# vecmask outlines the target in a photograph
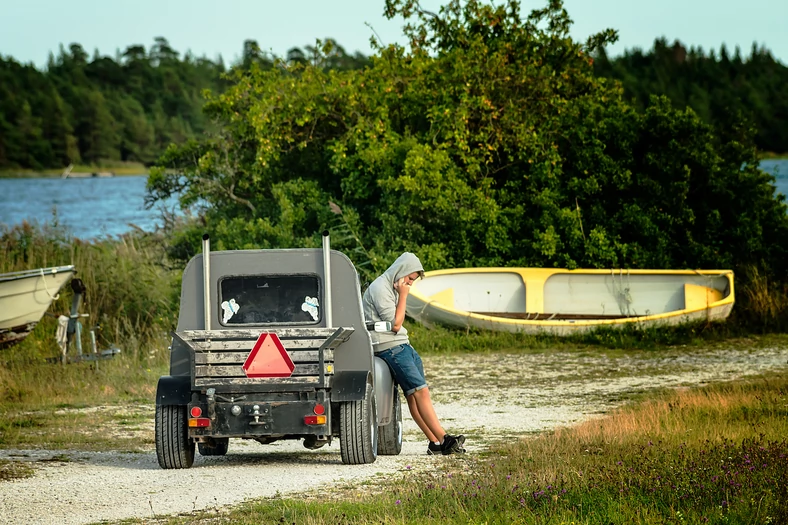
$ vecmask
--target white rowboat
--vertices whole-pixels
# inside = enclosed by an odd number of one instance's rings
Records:
[[[56,298],[60,290],[72,277],[75,273],[74,265],[45,268],[0,274],[0,346],[9,346],[20,341],[30,333]]]

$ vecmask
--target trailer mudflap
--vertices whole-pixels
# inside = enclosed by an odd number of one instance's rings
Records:
[[[356,371],[346,371],[338,372],[334,377],[331,398],[332,402],[338,402],[360,400],[364,398],[367,385],[372,383],[372,375],[370,371],[362,370]]]
[[[173,405],[187,405],[191,398],[191,380],[189,376],[161,376],[158,381],[156,397],[156,404],[160,406]]]

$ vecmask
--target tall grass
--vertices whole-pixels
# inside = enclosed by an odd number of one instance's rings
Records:
[[[54,402],[79,404],[98,399],[113,401],[148,395],[155,381],[142,372],[153,368],[160,374],[167,361],[168,332],[174,327],[177,316],[180,270],[168,266],[164,249],[164,239],[159,235],[138,233],[92,241],[82,241],[71,237],[66,229],[54,222],[43,226],[26,223],[0,231],[0,273],[34,268],[73,264],[86,288],[81,312],[90,316],[82,319],[84,330],[82,342],[85,352],[90,347],[89,329],[95,329],[99,349],[115,346],[121,349],[121,356],[98,367],[85,363],[64,367],[50,364],[47,360],[57,360],[61,352],[55,341],[56,319],[47,315],[26,339],[12,347],[0,350],[0,408],[7,410],[32,408]],[[69,313],[73,296],[70,286],[66,285],[48,311],[55,316]],[[72,345],[70,356],[75,353]]]
[[[741,324],[745,324],[752,330],[766,331],[771,330],[788,330],[788,281],[784,280],[782,282],[769,276],[755,267],[749,267],[743,272],[742,279],[744,283],[739,294],[743,299],[741,307],[737,309],[736,314],[737,319]]]
[[[73,264],[86,288],[81,312],[89,314],[86,323],[99,325],[102,343],[126,343],[137,357],[143,344],[172,328],[177,316],[180,270],[169,267],[166,260],[163,239],[155,234],[136,233],[93,241],[83,241],[70,237],[67,230],[55,223],[42,226],[25,223],[0,232],[0,273],[51,266]],[[50,309],[50,313],[69,314],[73,293],[67,284],[61,291],[60,297]],[[42,334],[45,330],[36,330],[34,334]]]

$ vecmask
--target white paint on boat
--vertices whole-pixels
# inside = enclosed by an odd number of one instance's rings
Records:
[[[408,315],[425,324],[440,323],[454,326],[537,333],[545,331],[559,335],[591,330],[599,326],[620,326],[636,323],[642,326],[663,323],[676,324],[697,319],[718,320],[728,317],[734,303],[733,272],[729,270],[578,270],[527,268],[470,268],[426,272],[425,279],[415,282],[408,297]]]
[[[0,343],[11,343],[20,340],[26,336],[40,320],[58,294],[61,288],[71,279],[75,272],[74,266],[69,265],[0,274]]]

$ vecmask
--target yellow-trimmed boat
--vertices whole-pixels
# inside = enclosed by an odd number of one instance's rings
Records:
[[[426,326],[435,323],[458,327],[503,331],[565,335],[593,330],[599,327],[620,327],[633,324],[642,327],[663,324],[678,324],[699,320],[710,321],[723,320],[729,316],[735,302],[733,272],[729,270],[666,270],[503,268],[465,268],[425,272],[425,278],[414,283],[407,299],[407,315]]]

